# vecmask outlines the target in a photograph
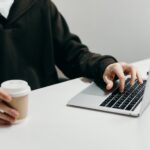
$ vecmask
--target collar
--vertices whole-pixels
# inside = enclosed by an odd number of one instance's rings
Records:
[[[12,24],[14,22],[19,18],[25,13],[34,5],[37,0],[14,0],[14,2],[10,10],[10,12],[8,16],[8,24]]]

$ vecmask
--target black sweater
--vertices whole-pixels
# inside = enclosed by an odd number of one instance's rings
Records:
[[[101,79],[105,68],[110,64],[116,62],[115,58],[108,56],[103,56],[89,52],[87,46],[83,45],[78,37],[70,32],[67,24],[65,20],[56,7],[50,0],[15,0],[15,1],[11,8],[9,15],[7,19],[4,19],[1,15],[0,20],[0,83],[6,80],[13,79],[22,79],[27,81],[33,89],[34,89],[54,84],[58,82],[58,78],[55,67],[56,66],[62,70],[66,76],[70,78],[74,78],[78,77],[83,76],[94,79]]]

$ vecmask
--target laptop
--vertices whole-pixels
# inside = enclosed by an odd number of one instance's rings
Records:
[[[143,84],[139,84],[137,80],[136,80],[134,85],[132,87],[130,84],[130,79],[128,76],[126,79],[125,85],[125,89],[123,93],[120,93],[119,89],[118,87],[114,89],[111,93],[109,93],[101,89],[95,83],[91,83],[89,86],[74,97],[68,102],[67,106],[70,106],[84,108],[98,110],[107,112],[114,113],[131,116],[137,117],[141,115],[148,106],[150,102],[150,75],[145,79],[143,80]]]

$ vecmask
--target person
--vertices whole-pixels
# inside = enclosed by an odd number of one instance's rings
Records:
[[[20,79],[25,80],[28,82],[32,89],[35,89],[58,83],[59,81],[56,70],[56,66],[69,78],[71,79],[83,76],[92,79],[96,81],[98,80],[106,83],[106,89],[109,90],[113,88],[113,82],[116,77],[119,78],[120,82],[119,86],[122,93],[124,90],[125,78],[125,74],[131,74],[131,85],[134,84],[135,79],[139,79],[138,80],[141,85],[142,81],[139,73],[135,67],[130,64],[118,62],[114,57],[107,55],[102,55],[93,53],[89,51],[88,47],[81,42],[78,36],[71,33],[67,24],[64,18],[58,10],[54,3],[49,0],[6,0],[0,2],[0,66],[1,70],[0,77],[0,83],[7,80],[14,79]],[[9,103],[12,99],[10,95],[2,89],[0,89],[0,124],[10,124],[14,122],[19,114],[15,109],[9,107]]]

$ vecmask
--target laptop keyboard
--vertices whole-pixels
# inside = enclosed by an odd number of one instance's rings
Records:
[[[126,79],[125,85],[125,89],[123,93],[121,93],[119,92],[119,88],[118,88],[105,100],[104,101],[100,106],[105,107],[120,109],[131,111],[134,111],[135,109],[142,100],[145,88],[146,80],[143,81],[143,84],[139,84],[137,80],[136,80],[134,85],[132,87],[130,84],[130,79],[128,79],[130,78]]]

